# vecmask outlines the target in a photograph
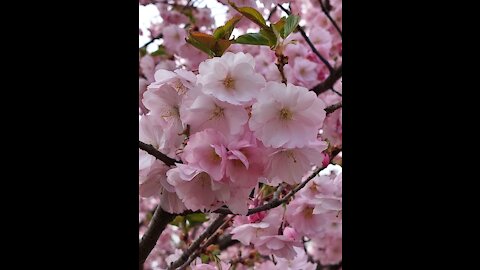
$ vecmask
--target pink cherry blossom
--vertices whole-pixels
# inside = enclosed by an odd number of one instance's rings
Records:
[[[315,81],[316,80],[318,75],[317,68],[317,64],[306,59],[302,57],[298,58],[295,58],[295,64],[293,70],[296,79],[300,81],[305,82]]]
[[[205,172],[198,170],[187,165],[177,164],[177,167],[170,169],[167,173],[167,180],[171,185],[175,187],[175,190],[178,196],[183,202],[187,208],[194,211],[197,210],[213,210],[218,208],[221,204],[220,198],[222,194],[218,190],[214,190],[213,182],[209,175]]]
[[[149,110],[145,107],[142,101],[144,92],[147,90],[148,82],[148,81],[142,78],[139,78],[139,114],[144,114],[148,113]]]
[[[315,165],[319,166],[322,165],[323,155],[320,153],[327,148],[327,144],[322,141],[317,141],[309,143],[310,144],[300,148],[292,148],[288,149],[282,148],[272,148],[268,149],[268,156],[269,158],[266,169],[266,175],[270,183],[275,185],[284,182],[291,184],[300,183],[304,175]]]
[[[322,231],[324,226],[327,222],[326,218],[322,215],[312,213],[315,207],[315,203],[313,200],[302,197],[297,197],[291,202],[287,208],[286,213],[286,218],[290,225],[296,229],[299,233],[307,236],[311,236]]]
[[[200,27],[200,26],[204,26],[209,27],[214,23],[214,20],[211,15],[211,10],[208,8],[197,8],[196,10],[195,19],[196,25]]]
[[[285,227],[282,235],[274,235],[260,236],[258,240],[255,245],[260,254],[267,255],[272,254],[278,257],[286,259],[291,260],[296,256],[296,252],[293,247],[301,247],[303,243],[301,243],[297,232],[293,228],[289,227]]]
[[[199,71],[198,82],[203,85],[202,90],[204,93],[209,94],[222,101],[237,105],[246,104],[254,99],[258,94],[260,90],[265,84],[265,79],[259,74],[255,73],[254,68],[254,58],[249,54],[227,52],[220,57],[209,59],[199,65]]]
[[[149,54],[146,55],[140,59],[140,68],[142,73],[149,83],[150,83],[154,81],[155,62],[154,60]]]
[[[282,258],[278,258],[277,261],[277,265],[276,263],[275,269],[282,270],[299,270],[297,269],[306,270],[315,270],[317,265],[310,262],[309,261],[308,256],[305,252],[303,248],[298,247],[294,247],[294,250],[297,254],[293,260],[289,260]]]
[[[312,256],[315,260],[319,260],[322,265],[331,265],[338,264],[342,259],[342,238],[327,234],[321,237],[316,238],[312,239],[312,246],[309,248],[311,252]]]
[[[193,72],[182,69],[177,69],[173,72],[168,70],[160,69],[154,73],[155,82],[154,82],[147,87],[150,89],[157,89],[166,84],[174,88],[179,95],[183,95],[189,90],[195,87],[196,80],[196,76]]]
[[[324,109],[325,105],[314,93],[303,87],[295,86],[291,84],[285,85],[281,83],[273,82],[268,82],[266,86],[258,96],[258,101],[252,106],[252,116],[249,122],[250,129],[254,132],[255,136],[267,146],[291,148],[296,147],[302,147],[312,141],[316,140],[318,132],[323,123],[326,113]]]
[[[329,55],[329,52],[332,46],[332,36],[329,31],[326,30],[326,29],[319,26],[316,26],[311,28],[310,32],[310,36],[309,36],[311,41],[315,46],[316,49],[323,55]]]
[[[187,43],[179,47],[179,48],[177,52],[179,56],[185,59],[186,64],[189,69],[193,70],[198,68],[200,63],[208,58],[207,54],[197,49],[191,45]]]
[[[262,144],[256,140],[251,131],[247,128],[245,128],[244,133],[234,139],[230,138],[231,142],[227,146],[228,150],[227,157],[228,160],[226,166],[226,175],[234,186],[252,188],[258,183],[259,178],[263,176],[264,174],[266,163],[266,152]]]
[[[164,27],[162,32],[163,36],[164,44],[166,48],[175,48],[176,50],[181,46],[186,43],[185,39],[186,35],[186,30],[176,25],[172,24],[171,25]]]
[[[213,129],[206,129],[192,135],[184,149],[183,158],[189,165],[207,172],[214,180],[219,181],[224,177],[226,166],[227,157],[226,140],[224,136],[219,132]]]
[[[175,155],[175,150],[180,146],[184,139],[182,133],[184,128],[180,118],[179,110],[181,99],[176,90],[167,84],[165,84],[160,87],[155,86],[151,87],[149,86],[144,94],[143,104],[150,110],[150,114],[154,117],[165,120],[163,125],[165,129],[165,147],[170,155]]]
[[[226,136],[242,133],[248,120],[248,113],[242,106],[230,104],[219,100],[210,95],[206,95],[199,90],[192,91],[185,100],[183,105],[181,108],[181,117],[184,124],[189,124],[191,133],[194,133],[209,128],[214,128]]]
[[[151,145],[158,150],[165,149],[165,136],[163,130],[164,125],[165,127],[165,121],[161,118],[156,117],[149,115],[144,115],[140,117],[139,126],[139,140],[147,144]]]

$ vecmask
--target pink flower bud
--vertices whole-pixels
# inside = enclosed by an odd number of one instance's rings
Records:
[[[322,165],[323,167],[327,167],[330,162],[330,158],[329,155],[325,154],[324,155],[324,159],[323,157]]]

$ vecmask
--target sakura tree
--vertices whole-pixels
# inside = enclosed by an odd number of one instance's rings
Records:
[[[304,0],[298,1],[266,0],[198,1],[192,0],[140,0],[140,5],[158,8],[159,19],[153,21],[147,31],[140,30],[140,35],[150,39],[139,51],[139,269],[304,269],[342,269],[342,82],[342,0]],[[208,4],[223,4],[226,20],[218,25]]]

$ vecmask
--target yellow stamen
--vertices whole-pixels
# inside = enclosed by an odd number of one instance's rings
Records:
[[[288,108],[284,108],[280,110],[280,119],[283,120],[292,120],[293,116],[293,114]]]
[[[230,89],[234,89],[235,87],[235,82],[233,78],[229,75],[227,75],[227,76],[223,82],[223,83],[225,87],[225,88]]]

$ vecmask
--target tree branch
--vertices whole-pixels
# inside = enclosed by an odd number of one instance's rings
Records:
[[[267,19],[267,21],[271,21],[270,20],[272,16],[276,11],[277,10],[277,6],[274,6],[270,11],[269,15]]]
[[[201,247],[196,250],[195,251],[188,259],[188,261],[183,264],[179,269],[180,270],[185,270],[190,264],[193,261],[201,254],[201,252],[211,244],[212,244],[214,240],[220,233],[228,224],[231,219],[231,218],[225,221],[216,232],[209,237]]]
[[[342,102],[340,102],[329,106],[325,108],[325,110],[327,114],[327,115],[333,112],[342,107]]]
[[[308,178],[293,189],[287,195],[281,199],[273,199],[268,203],[248,210],[247,216],[251,215],[255,213],[265,211],[277,207],[282,204],[285,203],[301,189],[321,171],[327,167],[320,167],[315,170]],[[234,214],[227,208],[220,208],[214,211],[215,213],[230,214]],[[335,156],[341,151],[341,147],[334,150],[329,155],[331,162]]]
[[[313,91],[318,95],[328,90],[333,87],[333,86],[337,81],[338,79],[342,77],[342,65],[340,65],[337,69],[332,72],[326,80],[321,83],[310,89],[310,91]]]
[[[190,255],[194,252],[196,251],[196,250],[205,239],[213,234],[223,223],[224,219],[226,216],[226,214],[221,214],[210,226],[206,228],[206,229],[188,248],[181,256],[180,258],[171,264],[168,268],[168,270],[172,270],[175,269],[183,264],[188,260]]]
[[[296,29],[300,32],[303,37],[311,49],[319,58],[327,67],[329,70],[331,75],[334,71],[334,70],[332,66],[330,64],[318,51],[313,44],[304,31],[303,28],[298,25]],[[283,7],[282,5],[278,4],[278,7],[282,9],[283,11],[289,15],[291,14],[291,12]]]
[[[145,233],[142,237],[141,241],[139,243],[139,265],[143,265],[146,259],[155,246],[158,239],[165,228],[168,224],[170,222],[174,219],[176,215],[163,211],[162,207],[158,207],[153,216],[149,227]]]
[[[236,244],[240,242],[237,240],[232,239],[232,235],[231,234],[227,234],[222,238],[218,240],[217,245],[219,246],[219,250],[224,250],[231,246]]]
[[[161,32],[159,35],[153,38],[149,41],[139,48],[140,49],[141,49],[145,48],[156,40],[162,38],[163,36],[163,35]]]
[[[341,38],[343,38],[342,32],[341,30],[335,21],[330,15],[329,12],[323,2],[323,0],[319,0],[320,5],[322,10],[327,17],[336,29],[340,35]],[[325,0],[328,1],[330,0]]]
[[[145,151],[156,158],[157,159],[165,163],[166,165],[171,166],[175,165],[175,163],[182,163],[182,162],[171,158],[162,153],[156,149],[151,145],[144,143],[141,141],[139,141],[139,147],[140,149]]]

